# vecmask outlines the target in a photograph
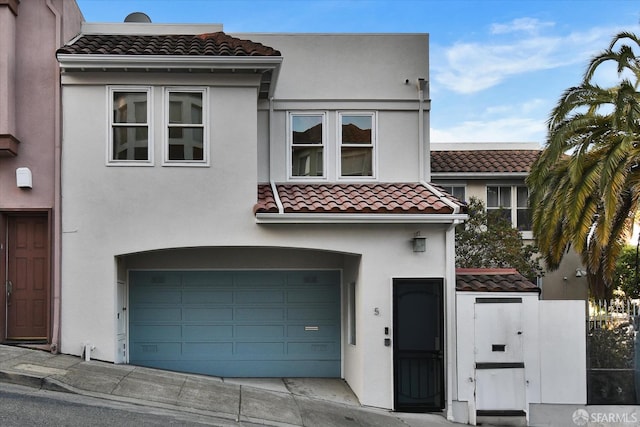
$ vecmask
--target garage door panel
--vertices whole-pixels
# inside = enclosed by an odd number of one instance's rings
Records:
[[[138,322],[142,322],[150,320],[157,321],[161,320],[166,321],[180,321],[182,316],[181,309],[177,308],[169,307],[165,307],[149,308],[144,306],[135,310],[132,314],[132,320]]]
[[[311,289],[305,289],[305,288],[290,290],[287,293],[287,301],[290,303],[334,303],[339,299],[339,295],[329,286],[315,286]]]
[[[182,328],[182,338],[184,342],[193,341],[228,339],[233,337],[233,325],[184,325]]]
[[[190,307],[182,309],[182,317],[184,321],[214,321],[233,320],[233,310],[230,308],[220,308],[216,307],[208,308],[193,308]]]
[[[233,356],[233,342],[194,342],[192,343],[184,343],[182,347],[182,355],[185,360],[214,360],[218,359],[223,360]]]
[[[234,320],[239,321],[253,321],[259,319],[263,321],[280,321],[284,320],[285,316],[285,310],[281,308],[265,308],[249,307],[247,308],[240,308],[235,310],[234,316]]]
[[[267,271],[204,271],[130,272],[130,362],[144,366],[221,376],[235,376],[276,377],[280,376],[339,377],[341,364],[340,289],[340,273],[336,271],[307,271],[299,272]]]
[[[280,303],[284,303],[284,292],[277,290],[273,291],[263,290],[254,290],[248,291],[241,291],[235,293],[235,302],[241,304],[246,304],[257,303],[261,304]]]
[[[132,347],[132,351],[141,356],[141,360],[156,360],[179,359],[182,352],[181,349],[182,345],[178,342],[167,342],[163,343],[137,343]]]
[[[257,338],[263,337],[276,338],[283,338],[285,335],[284,330],[284,326],[280,325],[239,325],[235,327],[235,335],[240,338],[254,337]]]
[[[139,340],[150,341],[180,341],[182,335],[181,331],[182,329],[181,325],[177,324],[172,325],[168,324],[137,324],[130,328],[131,339],[135,342]]]
[[[316,322],[312,325],[304,324],[292,325],[290,324],[287,328],[287,335],[288,337],[297,339],[304,338],[311,340],[324,339],[332,338],[340,335],[339,325]]]
[[[331,342],[288,342],[288,353],[297,355],[298,357],[303,356],[306,358],[315,359],[319,356],[331,356],[335,357],[340,355],[336,348],[335,343]]]
[[[173,289],[155,289],[152,287],[146,288],[148,289],[140,288],[136,289],[130,296],[130,302],[135,303],[143,302],[147,304],[157,304],[168,303],[173,304],[177,302],[181,302],[182,296],[181,290],[179,288]]]
[[[258,286],[262,287],[266,286],[283,285],[285,284],[286,277],[280,271],[241,271],[234,274],[234,284],[238,289],[242,289],[244,287],[249,287],[249,288]]]
[[[332,307],[319,307],[309,308],[303,307],[297,308],[289,308],[287,311],[288,319],[293,320],[329,320],[334,319],[336,315],[336,311],[331,308]]]
[[[233,293],[231,290],[227,291],[217,291],[213,289],[201,289],[197,288],[193,289],[188,288],[184,290],[182,300],[186,304],[229,304],[233,303]]]

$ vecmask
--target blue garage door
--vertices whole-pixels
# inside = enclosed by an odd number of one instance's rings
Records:
[[[340,275],[338,271],[132,271],[129,276],[130,342],[130,363],[138,365],[171,370],[230,377],[340,377]]]

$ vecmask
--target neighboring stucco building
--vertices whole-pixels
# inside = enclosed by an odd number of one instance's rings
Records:
[[[0,0],[0,275],[3,289],[0,293],[0,343],[28,344],[54,350],[58,347],[60,318],[60,220],[60,73],[54,52],[78,32],[83,17],[74,0],[46,0],[38,1]]]
[[[123,24],[84,24],[81,35],[56,53],[62,72],[64,116],[62,352],[110,361],[225,376],[314,376],[344,378],[364,405],[401,410],[443,410],[452,418],[455,395],[455,225],[466,218],[465,206],[429,185],[428,34],[224,34],[220,25],[189,25]]]
[[[531,229],[531,217],[528,205],[528,189],[524,181],[541,150],[540,146],[536,143],[431,143],[431,180],[461,200],[468,200],[473,196],[484,202],[487,209],[497,209],[502,208],[511,212],[511,222],[521,233],[525,243],[534,244]],[[547,271],[539,281],[539,285],[542,290],[541,298],[549,300],[586,300],[588,296],[588,282],[579,255],[572,250],[566,253],[558,270]]]

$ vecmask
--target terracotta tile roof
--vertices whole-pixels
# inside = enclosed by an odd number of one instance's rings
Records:
[[[103,34],[83,34],[72,43],[59,48],[57,54],[118,55],[164,55],[187,56],[281,56],[279,51],[267,46],[252,41],[236,38],[221,32],[196,35],[180,35],[176,34],[160,35],[125,35]]]
[[[514,269],[508,269],[456,268],[456,291],[486,292],[540,292],[540,288],[524,277]]]
[[[419,183],[389,183],[377,184],[277,184],[277,192],[285,213],[347,213],[370,214],[450,214],[454,212],[453,208],[427,187]],[[258,202],[254,208],[254,213],[279,213],[278,207],[271,186],[265,184],[258,186]],[[461,213],[466,213],[466,205],[452,198],[452,202],[458,205]]]
[[[432,173],[528,173],[533,163],[537,158],[541,151],[537,150],[465,150],[453,151],[431,151],[431,169]]]

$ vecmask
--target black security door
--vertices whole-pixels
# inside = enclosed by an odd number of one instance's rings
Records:
[[[396,411],[419,412],[438,411],[444,408],[444,404],[443,309],[443,279],[395,279],[393,283],[394,311],[394,405]]]

